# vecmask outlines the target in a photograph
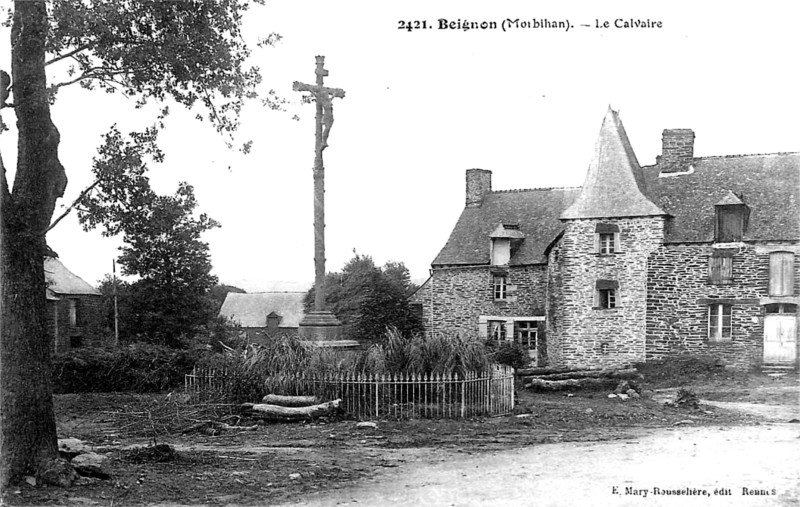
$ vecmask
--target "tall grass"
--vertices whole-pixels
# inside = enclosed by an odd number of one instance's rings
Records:
[[[362,375],[452,375],[463,377],[468,372],[485,373],[492,364],[491,355],[482,342],[476,339],[459,336],[433,335],[417,335],[405,337],[395,329],[389,328],[380,341],[361,351],[343,351],[304,345],[297,338],[285,337],[261,346],[251,345],[239,351],[229,352],[205,361],[199,366],[212,368],[218,372],[224,372],[230,390],[229,394],[237,398],[252,400],[269,392],[280,392],[289,393],[294,391],[294,377],[301,375],[308,377],[322,377],[337,374]]]

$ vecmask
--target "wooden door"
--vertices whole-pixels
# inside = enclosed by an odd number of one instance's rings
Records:
[[[797,349],[797,317],[793,314],[768,314],[765,316],[764,351],[764,363],[794,363],[796,359]]]

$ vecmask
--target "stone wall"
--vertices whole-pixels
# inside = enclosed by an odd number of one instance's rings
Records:
[[[77,295],[75,296],[64,296],[58,300],[49,300],[47,310],[48,328],[54,341],[53,345],[54,351],[61,352],[78,347],[101,347],[106,344],[104,334],[101,328],[104,308],[101,296],[85,295]],[[77,322],[73,327],[70,323],[70,299],[77,300]]]
[[[477,336],[479,332],[479,316],[484,315],[509,317],[522,316],[543,316],[545,309],[546,275],[546,266],[541,265],[502,267],[494,266],[448,267],[433,269],[432,276],[413,297],[413,302],[421,305],[426,332],[459,333],[463,335]],[[508,295],[506,301],[494,301],[493,296],[493,273],[499,271],[507,273]],[[543,340],[543,329],[540,336]]]
[[[709,258],[713,251],[713,244],[700,245],[666,245],[651,253],[648,270],[646,356],[648,360],[688,353],[698,356],[711,356],[728,365],[742,368],[757,367],[763,362],[764,315],[763,304],[779,301],[768,296],[769,250],[752,245],[741,244],[735,248],[732,264],[732,280],[724,285],[709,282]],[[732,304],[732,328],[730,341],[709,341],[708,336],[708,303],[716,298]],[[800,293],[800,263],[795,260],[795,296]],[[781,300],[796,303],[797,297],[788,297]],[[776,251],[785,248],[780,246],[772,249]]]
[[[642,218],[584,219],[567,221],[564,234],[559,243],[550,253],[550,267],[547,278],[550,289],[548,300],[548,337],[547,350],[550,365],[576,367],[621,366],[645,359],[645,346],[647,261],[649,254],[663,243],[663,217],[642,217]],[[619,228],[620,252],[602,255],[595,252],[594,236],[597,223],[612,224]],[[600,309],[595,307],[595,284],[598,279],[614,280],[619,283],[616,308]]]

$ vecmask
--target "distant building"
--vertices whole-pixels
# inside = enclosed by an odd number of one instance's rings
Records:
[[[578,367],[615,366],[687,353],[715,357],[722,363],[740,367],[795,366],[798,360],[798,310],[800,291],[800,155],[796,153],[694,157],[694,133],[688,129],[664,129],[662,152],[655,165],[640,167],[617,112],[609,109],[601,129],[583,187],[502,191],[492,190],[490,170],[472,169],[466,173],[466,205],[445,246],[432,263],[431,276],[413,297],[421,306],[427,331],[471,334],[498,341],[516,341],[527,347],[538,365]]]
[[[100,330],[103,309],[101,293],[82,279],[67,269],[57,257],[44,257],[44,268],[47,287],[46,290],[48,325],[53,341],[53,352],[60,352],[75,348],[104,345],[103,336]]]
[[[303,306],[304,292],[270,292],[246,294],[228,292],[218,315],[229,319],[240,326],[250,342],[265,344],[268,340],[286,336],[297,336],[299,323],[303,315]]]

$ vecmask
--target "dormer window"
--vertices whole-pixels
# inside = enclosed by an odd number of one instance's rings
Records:
[[[595,228],[594,241],[594,252],[603,255],[613,254],[621,251],[620,244],[620,239],[619,228],[616,224],[598,223]]]
[[[720,243],[730,243],[742,241],[746,229],[749,216],[749,207],[742,201],[741,197],[731,192],[729,192],[720,202],[715,205],[715,242]]]
[[[500,224],[490,235],[491,244],[490,249],[491,264],[497,266],[508,265],[512,257],[525,237],[523,233],[519,230],[519,224]]]
[[[492,240],[491,265],[507,265],[510,260],[510,239],[504,238],[494,238]]]

